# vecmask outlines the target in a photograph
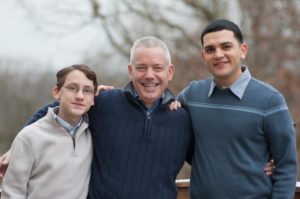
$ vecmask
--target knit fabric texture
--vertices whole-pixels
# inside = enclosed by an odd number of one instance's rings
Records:
[[[166,90],[164,94],[164,98],[160,106],[148,116],[145,111],[133,93],[131,82],[124,90],[113,90],[104,92],[95,98],[95,106],[89,111],[90,127],[94,143],[94,153],[88,199],[176,199],[177,195],[177,189],[175,183],[176,177],[184,162],[193,141],[192,127],[188,112],[183,108],[176,111],[171,111],[168,106],[174,99],[170,91]]]
[[[283,97],[279,92],[272,87],[258,80],[251,78],[241,99],[234,95],[229,88],[225,89],[215,87],[211,96],[208,95],[212,80],[211,78],[206,80],[194,81],[181,93],[179,99],[187,106],[191,116],[195,139],[195,150],[192,165],[192,175],[190,191],[192,199],[255,199],[253,198],[265,199],[270,198],[275,199],[279,198],[292,199],[294,194],[297,171],[295,130],[293,126],[292,120]],[[271,178],[264,174],[264,164],[269,161],[270,157],[274,158],[276,167]]]

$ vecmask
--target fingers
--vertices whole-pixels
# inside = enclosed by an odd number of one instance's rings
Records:
[[[271,161],[266,163],[264,169],[265,172],[267,176],[271,176],[272,175],[275,168],[274,162],[272,159]]]
[[[97,89],[96,95],[98,95],[100,91],[105,91],[110,90],[115,88],[113,86],[105,85],[99,85]]]
[[[267,176],[271,176],[272,174],[272,172],[265,172]]]
[[[179,101],[175,100],[175,104],[176,108],[175,110],[182,108],[181,107],[181,103]]]
[[[181,108],[181,103],[178,101],[176,100],[169,105],[170,110],[175,111],[180,108]]]
[[[7,152],[0,157],[0,172],[3,173],[1,172],[4,168],[6,170],[7,165],[8,167],[10,156],[11,150],[8,150]]]
[[[5,154],[1,156],[0,159],[0,186],[2,183],[2,181],[5,173],[8,166],[9,159],[8,161],[6,154]]]
[[[107,85],[99,85],[98,88],[98,90],[110,90],[114,88],[113,86]]]
[[[3,174],[0,173],[0,186],[2,184],[3,178]]]
[[[174,111],[175,109],[174,102],[172,102],[169,106],[170,110]]]

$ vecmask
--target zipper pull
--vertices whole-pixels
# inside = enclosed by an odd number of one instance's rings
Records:
[[[151,119],[150,112],[148,110],[146,114],[147,114],[147,119],[150,120]]]
[[[75,139],[72,135],[73,146],[75,150],[76,145],[75,140]]]

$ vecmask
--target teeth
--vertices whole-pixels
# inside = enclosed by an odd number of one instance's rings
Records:
[[[146,87],[154,87],[158,85],[155,83],[144,83],[143,85]]]

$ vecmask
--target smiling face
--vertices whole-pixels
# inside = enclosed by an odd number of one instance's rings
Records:
[[[74,70],[66,75],[65,81],[62,87],[55,86],[53,89],[53,95],[60,103],[58,115],[60,117],[70,124],[75,124],[79,121],[83,114],[87,112],[94,103],[94,85],[92,80],[88,79],[82,71]]]
[[[153,47],[149,48],[145,47],[138,47],[135,52],[134,61],[133,59],[134,66],[129,64],[128,67],[129,76],[133,83],[133,85],[140,98],[143,102],[148,108],[154,105],[157,100],[160,99],[163,93],[167,87],[169,81],[172,79],[174,71],[174,65],[167,65],[165,53],[163,49],[159,47]]]
[[[220,30],[222,31],[211,32],[206,34],[203,38],[203,45],[204,49],[202,52],[202,56],[210,72],[214,76],[214,80],[218,86],[227,86],[231,85],[234,81],[238,79],[242,72],[241,69],[241,61],[246,58],[248,50],[248,46],[246,43],[240,44],[234,36],[233,32],[228,30]]]

